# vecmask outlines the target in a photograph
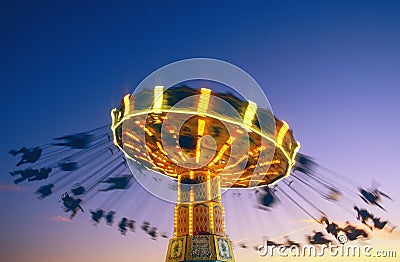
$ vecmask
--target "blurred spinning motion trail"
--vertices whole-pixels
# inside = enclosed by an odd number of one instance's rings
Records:
[[[389,195],[378,189],[378,184],[374,181],[371,188],[366,188],[349,177],[341,175],[321,165],[313,158],[301,153],[294,153],[293,149],[289,153],[296,157],[292,167],[286,167],[290,172],[287,179],[279,181],[282,177],[281,173],[258,182],[255,188],[245,191],[241,188],[252,188],[251,183],[239,176],[233,187],[223,191],[222,200],[226,208],[228,224],[235,223],[242,226],[230,235],[233,248],[252,248],[256,250],[259,243],[266,240],[268,245],[301,245],[306,242],[313,245],[332,243],[338,243],[337,236],[344,233],[349,241],[369,239],[375,230],[385,230],[389,235],[397,228],[389,221],[373,214],[374,210],[379,209],[386,211],[384,201],[393,201]],[[155,197],[147,192],[137,180],[138,177],[151,177],[153,185],[166,183],[149,169],[154,169],[139,156],[136,161],[129,161],[137,166],[130,170],[125,156],[126,152],[121,152],[122,130],[117,130],[113,123],[84,132],[61,136],[46,144],[29,148],[25,147],[8,151],[12,156],[21,158],[16,163],[17,169],[10,172],[15,184],[26,183],[42,183],[35,192],[39,199],[45,199],[54,194],[58,194],[64,211],[69,214],[70,220],[84,211],[90,215],[93,225],[97,226],[102,223],[114,227],[123,235],[137,233],[139,229],[154,240],[171,238],[174,234],[171,220],[154,216],[154,209],[162,209],[167,214],[174,214],[174,204]],[[285,234],[288,230],[281,220],[273,216],[276,211],[283,208],[289,213],[297,209],[313,221],[312,225]],[[167,188],[173,193],[184,194],[184,189],[189,191],[197,182],[190,177],[182,177],[180,182],[187,185],[169,184]],[[173,134],[179,145],[191,150],[196,149],[196,141],[186,134]],[[178,86],[173,89],[183,97],[204,92],[185,86]],[[335,221],[333,217],[339,208],[350,220],[356,217],[360,221],[358,226],[346,221]],[[303,240],[291,240],[289,235],[319,225],[319,229],[305,235]],[[284,127],[288,133],[293,134],[286,123],[275,118],[277,125],[275,137],[282,140],[279,131]],[[272,238],[268,230],[271,221],[280,227],[282,235]],[[215,137],[222,131],[215,123],[212,129]],[[92,199],[99,199],[104,202],[99,206],[91,206]],[[132,141],[139,142],[133,133],[123,133]],[[164,154],[162,145],[155,143],[159,148],[156,158]],[[156,131],[156,125],[151,129],[149,124],[147,131],[149,136]],[[120,109],[123,116],[126,103],[126,97],[121,104]],[[232,104],[236,101],[231,97],[219,95]],[[254,166],[249,162],[244,170],[253,170]],[[164,166],[165,161],[159,157],[159,167]],[[140,150],[134,146],[129,149],[139,154]],[[235,137],[224,144],[226,150]],[[221,155],[219,160],[223,166],[227,164]],[[238,129],[233,133],[238,136],[243,132]],[[155,123],[160,120],[160,116],[153,116]],[[195,123],[201,125],[201,117]],[[296,143],[291,136],[291,143]],[[256,152],[251,150],[250,156]]]

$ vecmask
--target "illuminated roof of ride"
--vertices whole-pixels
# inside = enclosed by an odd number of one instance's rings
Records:
[[[230,93],[218,93],[206,88],[196,89],[184,86],[165,89],[160,85],[151,90],[145,90],[131,96],[126,95],[118,108],[112,110],[112,129],[114,136],[114,142],[125,154],[127,158],[149,169],[165,175],[173,179],[177,178],[177,164],[186,163],[191,159],[198,163],[205,163],[204,167],[220,175],[222,187],[249,188],[272,184],[289,175],[294,162],[295,156],[300,147],[287,123],[274,117],[271,112],[258,107],[254,102],[243,100]],[[248,148],[245,153],[234,148]],[[206,138],[211,136],[214,142]]]

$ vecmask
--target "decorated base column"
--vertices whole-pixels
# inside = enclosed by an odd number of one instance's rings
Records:
[[[166,262],[201,261],[224,261],[233,262],[234,258],[230,241],[226,236],[225,230],[224,213],[224,209],[221,203],[220,192],[220,182],[219,177],[208,170],[185,170],[178,175],[178,203],[175,208],[174,221],[174,237],[170,240],[166,260]]]

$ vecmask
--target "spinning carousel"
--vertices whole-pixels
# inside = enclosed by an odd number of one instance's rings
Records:
[[[146,89],[132,95],[125,95],[119,107],[111,111],[112,121],[113,142],[124,154],[129,166],[139,165],[156,172],[176,184],[176,205],[174,211],[174,236],[169,242],[166,261],[234,261],[231,243],[226,233],[224,215],[224,208],[221,203],[221,193],[230,188],[248,189],[270,185],[288,176],[295,163],[295,158],[300,146],[286,122],[276,119],[272,113],[253,102],[242,99],[229,92],[217,92],[205,87],[197,89],[185,86],[177,86],[169,88],[162,86],[156,86],[151,89]]]

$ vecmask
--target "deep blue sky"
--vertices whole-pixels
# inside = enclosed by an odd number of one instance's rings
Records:
[[[301,143],[303,152],[313,155],[322,163],[369,186],[371,178],[377,177],[385,189],[400,199],[398,171],[400,121],[398,115],[400,111],[400,1],[262,1],[235,3],[228,1],[164,1],[159,3],[154,1],[95,1],[83,3],[79,1],[0,1],[0,99],[2,128],[0,132],[1,175],[0,184],[11,184],[8,170],[13,169],[14,160],[6,153],[9,149],[23,145],[30,146],[47,142],[51,137],[93,128],[109,122],[109,110],[118,104],[123,95],[132,91],[141,80],[154,70],[164,65],[184,58],[209,57],[225,60],[240,67],[252,75],[264,89],[277,116],[287,121],[293,129],[296,137]],[[54,215],[56,203],[37,204],[30,192],[17,192],[1,191],[0,205],[11,213],[1,219],[0,244],[31,246],[23,240],[26,228],[8,229],[18,224],[25,225],[26,221],[14,217],[30,214],[33,227],[43,227],[45,217]],[[65,228],[53,228],[59,235],[79,226]],[[25,261],[11,256],[8,261]],[[29,227],[32,237],[39,233]],[[129,261],[128,256],[119,261]]]

